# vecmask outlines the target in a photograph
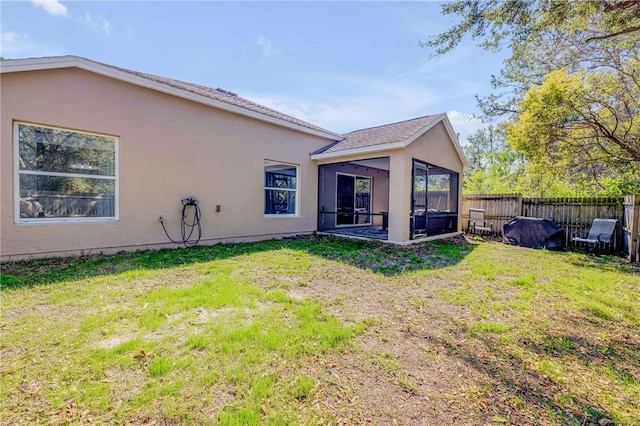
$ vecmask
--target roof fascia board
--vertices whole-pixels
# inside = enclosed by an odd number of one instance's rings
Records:
[[[22,72],[70,67],[77,65],[79,58],[73,57],[50,57],[48,58],[14,59],[9,59],[4,61],[0,61],[0,73]]]
[[[469,164],[460,144],[457,136],[453,129],[451,124],[446,113],[442,113],[439,117],[424,127],[419,131],[403,142],[403,148],[405,148],[420,137],[433,128],[439,123],[442,122],[453,144],[455,149],[461,160],[465,168],[469,168]]]
[[[413,135],[409,137],[409,138],[402,142],[403,143],[405,148],[410,144],[416,140],[421,136],[431,129],[443,119],[446,115],[444,114],[440,114],[438,118],[435,119],[430,123],[425,126]]]
[[[396,142],[394,143],[390,143],[384,144],[351,149],[327,153],[314,154],[310,155],[312,160],[320,160],[324,159],[344,157],[348,156],[361,154],[372,153],[383,151],[391,150],[400,149],[405,147],[404,142]]]
[[[75,67],[122,81],[195,102],[272,124],[331,140],[335,141],[337,136],[312,129],[293,123],[268,116],[206,97],[192,93],[188,91],[176,88],[138,76],[78,57],[45,58],[1,61],[0,73],[31,71],[54,69],[71,68]],[[15,62],[7,64],[8,61]]]
[[[468,168],[471,167],[459,141],[457,134],[456,134],[450,121],[447,114],[443,114],[444,118],[443,122],[448,133],[452,141],[457,152],[463,163],[464,168]]]
[[[314,160],[318,160],[343,157],[360,154],[371,153],[388,150],[403,149],[433,128],[439,123],[442,122],[465,168],[469,168],[469,163],[465,156],[460,144],[446,113],[442,113],[435,119],[406,140],[399,142],[390,143],[346,150],[327,153],[312,154],[311,157]]]

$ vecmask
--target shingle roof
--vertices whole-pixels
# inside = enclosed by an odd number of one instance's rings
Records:
[[[317,135],[329,139],[337,140],[342,139],[341,135],[318,126],[304,121],[240,97],[236,94],[228,91],[145,73],[135,71],[99,62],[76,56],[65,56],[19,59],[10,59],[0,63],[0,73],[55,69],[75,67],[125,81],[187,99],[254,118]]]
[[[130,70],[106,64],[102,64],[108,67],[169,86],[222,102],[254,112],[260,113],[270,117],[285,121],[314,130],[334,135],[341,139],[341,135],[318,126],[304,121],[248,100],[230,92],[219,89],[164,77]]]
[[[436,114],[390,124],[359,130],[348,133],[344,135],[344,139],[315,152],[314,154],[336,152],[354,149],[400,142],[404,142],[417,134],[426,127],[431,125],[436,121],[442,118],[443,114]]]

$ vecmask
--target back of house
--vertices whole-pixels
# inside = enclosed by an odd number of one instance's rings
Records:
[[[396,139],[351,147],[349,135],[341,135],[249,101],[232,92],[128,70],[76,57],[58,57],[1,61],[0,154],[2,177],[0,186],[1,238],[0,255],[2,260],[94,252],[111,252],[172,246],[159,221],[161,215],[169,235],[180,241],[180,225],[184,212],[192,218],[196,202],[200,212],[201,244],[258,240],[313,233],[328,219],[333,225],[326,228],[380,226],[385,219],[390,241],[405,242],[413,238],[412,194],[420,192],[412,175],[417,171],[427,184],[429,168],[443,173],[432,193],[440,192],[439,210],[448,223],[436,232],[441,235],[459,231],[458,209],[464,157],[445,114],[415,122],[416,128]],[[333,185],[339,180],[341,185],[328,196],[319,172],[331,173]],[[437,152],[436,164],[430,164],[430,152]],[[337,212],[336,199],[345,210]],[[429,211],[428,203],[424,201],[422,211]]]

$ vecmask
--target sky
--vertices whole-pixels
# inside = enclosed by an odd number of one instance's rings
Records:
[[[233,91],[243,97],[335,132],[342,133],[438,113],[446,112],[461,140],[484,126],[479,119],[476,97],[491,94],[491,75],[499,73],[505,55],[483,51],[469,40],[447,55],[433,59],[431,50],[420,46],[420,42],[449,28],[455,21],[455,17],[441,15],[439,2],[355,1],[222,2],[218,1],[125,1],[3,0],[0,4],[1,56],[7,59],[66,55],[74,55],[125,68]]]

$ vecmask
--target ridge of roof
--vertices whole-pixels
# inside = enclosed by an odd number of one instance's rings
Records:
[[[391,147],[397,145],[406,145],[427,128],[447,115],[442,113],[440,114],[428,115],[398,122],[363,129],[350,132],[343,135],[343,139],[327,146],[313,153],[313,155],[351,150],[357,150],[369,148],[377,146],[386,146]]]
[[[101,73],[108,76],[121,79],[119,75],[112,75],[109,70],[132,77],[131,83],[140,85],[140,79],[156,84],[148,87],[157,90],[163,87],[174,89],[163,92],[205,104],[249,116],[253,118],[302,130],[330,139],[343,139],[342,135],[305,121],[230,93],[220,91],[216,88],[147,73],[132,70],[73,55],[62,56],[4,60],[0,64],[0,71],[5,72],[74,67]],[[229,106],[227,109],[221,103]]]
[[[423,116],[413,118],[391,123],[380,125],[370,127],[356,130],[343,134],[341,135],[345,137],[349,135],[360,132],[365,131],[376,129],[390,127],[388,126],[400,125],[406,123],[424,119],[427,118],[432,118],[441,115],[445,113],[441,113],[439,114],[431,114]]]
[[[465,168],[470,166],[446,113],[440,113],[389,124],[359,130],[346,134],[343,140],[335,142],[312,154],[312,159],[317,160],[336,159],[354,155],[361,156],[390,150],[403,149],[441,122]]]

